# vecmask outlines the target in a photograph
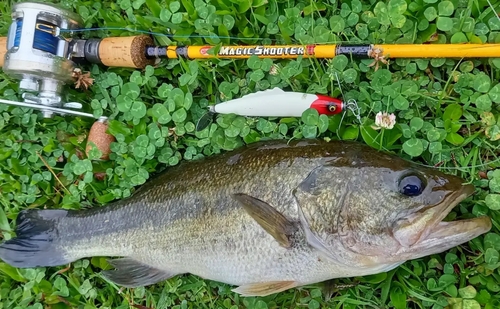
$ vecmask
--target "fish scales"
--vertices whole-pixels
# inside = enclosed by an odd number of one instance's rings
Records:
[[[17,267],[53,266],[92,256],[123,257],[109,262],[117,269],[106,273],[109,279],[125,286],[138,286],[156,283],[179,274],[192,273],[203,278],[240,286],[235,291],[245,295],[265,295],[295,287],[341,277],[361,276],[389,270],[412,258],[443,251],[483,233],[492,226],[488,218],[481,218],[463,223],[439,223],[453,206],[472,192],[471,186],[463,186],[460,178],[416,165],[392,155],[378,151],[360,143],[310,140],[288,142],[281,140],[256,143],[234,151],[180,164],[167,170],[146,183],[130,197],[107,206],[78,211],[52,210],[36,210],[21,213],[18,217],[18,237],[0,245],[0,258]],[[46,240],[44,247],[39,244],[20,256],[20,250],[36,239]],[[443,238],[443,245],[431,238],[434,234]],[[415,185],[423,187],[415,195]],[[410,187],[400,185],[405,181],[410,183]]]
[[[297,264],[294,272],[304,272],[299,263],[309,264],[311,268],[318,267],[309,261],[300,259],[305,257],[276,246],[274,239],[258,226],[231,197],[232,193],[243,192],[259,197],[296,222],[297,212],[290,193],[324,157],[326,151],[312,149],[304,154],[302,149],[291,148],[289,153],[270,148],[257,155],[248,151],[184,165],[172,169],[146,185],[131,198],[108,210],[104,209],[86,220],[76,220],[59,229],[63,233],[72,231],[79,225],[82,232],[88,224],[95,224],[99,227],[95,235],[88,235],[83,239],[77,240],[80,236],[72,237],[62,247],[76,247],[71,255],[83,255],[92,250],[93,243],[98,235],[103,251],[98,255],[109,256],[123,255],[130,256],[159,268],[175,269],[179,272],[191,271],[205,277],[221,281],[223,277],[236,286],[257,275],[265,281],[267,275],[276,279],[278,274],[284,275],[283,279],[292,279],[285,274],[292,271],[283,269],[283,260],[293,258]],[[119,236],[129,240],[128,246],[115,247]],[[257,254],[250,260],[242,261],[240,257],[247,255],[250,250]],[[142,243],[148,243],[153,250],[140,248]],[[206,272],[207,265],[215,275]],[[235,278],[226,279],[231,273]],[[191,256],[193,265],[188,264]],[[271,261],[267,266],[266,257]],[[192,252],[200,252],[195,257]],[[248,266],[240,270],[242,264]],[[202,265],[198,270],[195,265]],[[293,167],[287,170],[284,166]],[[259,274],[254,273],[259,268]]]

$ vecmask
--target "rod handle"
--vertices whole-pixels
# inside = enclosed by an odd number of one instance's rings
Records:
[[[98,56],[101,63],[106,66],[111,67],[122,67],[142,69],[149,65],[154,65],[155,60],[151,58],[147,58],[145,52],[147,45],[154,45],[153,39],[146,35],[138,35],[140,36],[120,37],[111,37],[102,39],[99,44],[98,49]]]
[[[7,37],[0,37],[0,67],[3,67],[4,63],[5,56],[7,52]]]
[[[89,39],[85,45],[85,53],[84,58],[92,63],[102,64],[109,67],[125,67],[130,68],[143,69],[148,65],[155,65],[155,58],[147,57],[146,50],[148,46],[154,45],[153,39],[146,35],[138,35],[140,36],[120,37],[113,37],[101,39]],[[0,68],[4,67],[5,57],[7,50],[7,37],[0,37]]]

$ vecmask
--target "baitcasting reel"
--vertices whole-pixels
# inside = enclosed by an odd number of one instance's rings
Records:
[[[63,103],[61,96],[64,84],[73,82],[72,74],[75,68],[75,64],[71,57],[73,47],[71,41],[61,37],[61,30],[71,30],[78,29],[83,22],[77,14],[50,4],[28,2],[15,4],[12,11],[12,21],[7,38],[5,56],[0,61],[0,67],[3,60],[3,70],[8,76],[20,80],[19,86],[24,102],[18,102],[0,99],[1,103],[37,109],[41,110],[45,118],[51,118],[55,113],[63,115],[70,114],[95,118],[92,114],[70,109],[82,109],[82,104],[75,102]]]

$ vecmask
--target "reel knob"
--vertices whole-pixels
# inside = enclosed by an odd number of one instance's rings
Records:
[[[61,30],[69,30],[78,29],[83,22],[80,17],[76,14],[51,4],[25,2],[14,4],[12,11],[12,20],[7,39],[7,51],[4,59],[3,70],[8,76],[20,80],[20,88],[26,103],[40,105],[38,109],[42,110],[44,117],[49,118],[53,116],[54,109],[43,109],[44,106],[55,108],[61,108],[63,104],[61,97],[63,85],[72,81],[72,73],[75,67],[75,63],[69,59],[71,51],[69,47],[70,42],[61,36]]]

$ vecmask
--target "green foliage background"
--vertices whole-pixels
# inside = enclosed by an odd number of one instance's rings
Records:
[[[500,308],[500,232],[500,173],[498,160],[500,133],[500,59],[400,59],[380,64],[378,71],[371,65],[373,59],[362,60],[339,56],[331,60],[302,59],[288,60],[255,59],[237,60],[163,61],[155,67],[139,70],[85,66],[96,82],[87,92],[67,86],[64,100],[81,102],[96,115],[111,115],[110,131],[116,138],[109,161],[98,161],[98,150],[85,155],[86,136],[94,120],[75,117],[43,119],[37,111],[0,105],[0,229],[4,240],[13,237],[14,220],[20,210],[28,208],[52,208],[79,209],[90,206],[97,207],[128,196],[153,175],[184,160],[193,160],[225,151],[265,138],[321,138],[357,140],[427,165],[438,165],[447,172],[460,175],[477,186],[476,194],[455,208],[448,219],[489,215],[494,222],[491,232],[446,253],[411,261],[391,272],[358,278],[339,279],[332,298],[327,300],[320,285],[291,290],[264,298],[242,298],[230,291],[230,286],[188,275],[177,277],[152,287],[122,290],[100,277],[100,271],[109,267],[103,258],[84,259],[64,268],[15,269],[0,261],[0,308],[85,308],[397,308]],[[166,34],[175,33],[174,38],[155,34],[156,43],[186,45],[207,44],[333,43],[337,42],[366,43],[500,43],[500,21],[486,0],[392,0],[388,1],[218,0],[119,0],[115,3],[104,1],[67,0],[59,3],[83,17],[86,27],[106,27],[136,29]],[[275,87],[287,90],[341,96],[335,75],[339,77],[345,100],[355,99],[361,108],[361,123],[350,113],[329,118],[308,110],[301,118],[274,119],[222,116],[200,133],[195,131],[195,124],[210,104]],[[19,100],[18,83],[0,71],[0,92],[3,99]],[[379,110],[397,114],[397,125],[391,130],[374,130],[371,126]],[[139,33],[125,30],[99,30],[79,33],[83,37],[131,36]],[[0,9],[0,35],[7,36],[12,2]],[[496,11],[500,12],[499,1],[490,0]],[[46,166],[55,172],[57,180]]]

